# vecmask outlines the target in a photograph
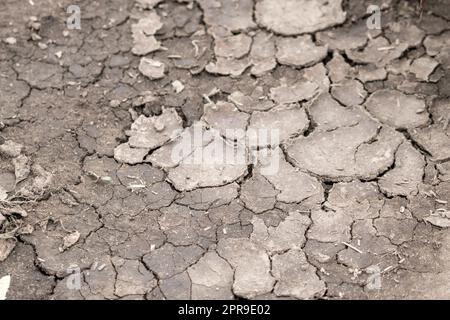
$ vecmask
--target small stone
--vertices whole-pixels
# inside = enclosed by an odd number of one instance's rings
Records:
[[[34,22],[30,22],[29,25],[30,29],[32,30],[39,31],[41,27],[41,23],[40,23],[36,21],[32,21]]]
[[[110,105],[112,108],[116,108],[120,106],[120,101],[118,100],[112,100],[110,101]]]
[[[140,72],[151,80],[162,79],[165,75],[165,64],[159,61],[143,57],[140,62],[139,66],[139,70]]]
[[[7,37],[9,38],[4,39],[4,42],[7,44],[11,45],[15,45],[17,42],[16,38],[12,37]]]
[[[42,37],[35,33],[33,33],[31,34],[31,38],[33,41],[37,41],[42,39]]]
[[[177,94],[182,92],[184,89],[185,88],[182,82],[178,80],[176,80],[172,82],[172,86]]]
[[[39,41],[38,46],[41,50],[44,50],[48,48],[47,44],[40,42]]]

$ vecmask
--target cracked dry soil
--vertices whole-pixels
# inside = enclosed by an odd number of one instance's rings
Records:
[[[0,277],[11,275],[7,299],[375,299],[450,298],[450,7],[445,0],[429,0],[420,20],[416,1],[384,0],[361,1],[251,0],[80,0],[81,30],[69,30],[66,26],[68,0],[2,1],[0,10]],[[268,175],[262,162],[200,166],[189,161],[195,148],[184,158],[174,160],[171,156],[184,135],[188,135],[196,128],[205,134],[196,148],[204,150],[219,145],[234,151],[241,148],[239,132],[262,129],[279,129],[280,141],[258,143],[259,152],[266,151],[263,163],[278,158],[278,173]],[[382,30],[368,30],[366,10],[370,3],[382,7]],[[80,275],[80,288],[67,286],[73,275]]]

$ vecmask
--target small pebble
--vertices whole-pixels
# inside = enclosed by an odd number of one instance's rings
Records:
[[[4,39],[4,41],[6,44],[13,45],[17,43],[17,42],[16,38],[12,37],[7,37],[9,38]]]

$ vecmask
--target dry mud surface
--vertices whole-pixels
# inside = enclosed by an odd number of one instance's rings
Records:
[[[417,1],[393,0],[354,1],[330,0],[116,0],[78,1],[81,11],[81,30],[66,27],[68,0],[0,1],[0,278],[11,275],[7,299],[375,299],[450,298],[450,6],[443,0],[429,0],[420,19]],[[254,150],[261,162],[215,163],[214,151],[203,166],[195,163],[196,150],[208,152],[218,146],[232,152],[247,152],[249,148],[240,142],[247,133],[263,129],[279,130],[279,141],[258,140]],[[382,10],[382,30],[369,30],[366,26],[368,4],[378,4]],[[202,132],[200,141],[180,158],[172,156],[192,132]],[[276,174],[266,169],[270,161],[276,161]]]

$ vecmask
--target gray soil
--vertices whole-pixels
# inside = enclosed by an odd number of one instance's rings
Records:
[[[428,0],[421,19],[417,1],[393,0],[350,1],[298,0],[81,0],[81,29],[69,30],[66,25],[70,0],[1,0],[0,5],[0,277],[12,276],[6,299],[415,299],[450,298],[450,6],[443,0]],[[280,141],[257,145],[266,152],[266,162],[278,157],[278,173],[268,174],[261,163],[245,163],[200,167],[171,158],[178,140],[196,128],[206,133],[216,129],[221,135],[206,136],[199,149],[220,145],[235,151],[247,147],[232,142],[241,138],[237,132],[265,129],[280,129]],[[366,9],[372,3],[382,7],[382,30],[368,30]],[[80,288],[69,285],[79,270]]]

